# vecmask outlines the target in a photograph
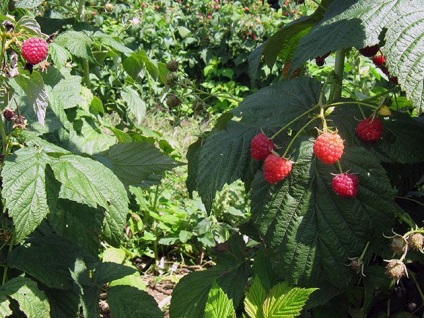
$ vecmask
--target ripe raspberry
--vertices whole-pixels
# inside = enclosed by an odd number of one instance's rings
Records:
[[[333,133],[325,132],[318,136],[315,141],[313,147],[314,154],[324,163],[328,164],[332,164],[339,160],[343,154],[344,146],[343,141],[338,133]]]
[[[383,126],[382,121],[377,117],[373,117],[375,118],[367,118],[363,120],[359,121],[356,127],[356,132],[358,137],[365,142],[366,142],[370,143],[379,141],[381,138],[383,130]]]
[[[353,174],[343,173],[344,174],[339,174],[334,177],[332,181],[332,188],[335,193],[344,198],[351,198],[355,197],[358,193],[359,177]]]
[[[9,108],[5,108],[3,112],[3,115],[6,121],[12,121],[15,116],[15,114],[13,110]]]
[[[377,66],[382,66],[384,65],[386,61],[384,56],[382,55],[375,55],[372,59],[373,63]]]
[[[272,154],[268,155],[264,162],[263,169],[264,177],[267,182],[271,184],[277,183],[287,177],[290,173],[292,169],[292,163],[290,160],[283,158],[271,153]]]
[[[259,133],[252,138],[250,148],[251,158],[258,160],[256,161],[261,161],[265,159],[271,152],[271,151],[275,149],[275,146],[271,139],[268,138],[265,134],[261,133]]]
[[[34,65],[38,64],[46,58],[48,53],[48,45],[46,41],[44,39],[40,38],[31,38],[23,42],[22,46],[21,51],[23,57],[29,64]]]
[[[364,48],[359,49],[359,51],[363,56],[368,57],[374,57],[372,56],[376,55],[379,50],[380,49],[378,44],[376,44],[376,45],[364,47]]]

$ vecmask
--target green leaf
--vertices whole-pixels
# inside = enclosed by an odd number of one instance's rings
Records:
[[[68,199],[94,207],[100,206],[105,209],[104,234],[107,240],[113,244],[118,244],[123,234],[123,229],[126,223],[126,216],[128,212],[128,206],[129,200],[125,189],[123,185],[115,175],[110,170],[100,163],[90,159],[74,155],[63,155],[52,166],[56,179],[63,184],[60,192],[61,198]]]
[[[121,96],[125,104],[127,105],[128,109],[136,118],[137,123],[140,124],[142,119],[144,118],[146,110],[146,105],[144,101],[140,97],[138,92],[130,87],[126,86],[125,86],[121,92]]]
[[[298,152],[291,157],[295,163],[289,178],[273,186],[267,184],[261,173],[257,174],[253,183],[252,204],[252,222],[257,225],[259,232],[268,248],[274,268],[287,279],[291,285],[312,286],[330,285],[342,288],[348,284],[351,273],[346,265],[348,258],[360,255],[367,242],[373,240],[391,227],[396,211],[394,200],[394,190],[391,186],[385,171],[377,159],[362,147],[347,146],[341,161],[342,170],[357,174],[359,178],[359,192],[357,198],[347,199],[341,198],[334,193],[331,186],[333,175],[338,173],[336,167],[323,164],[312,156],[312,140],[300,143]]]
[[[209,292],[205,308],[205,313],[204,318],[235,318],[236,316],[232,301],[228,297],[218,285],[214,282]]]
[[[378,0],[334,0],[330,6],[323,20],[316,26],[301,40],[295,55],[294,63],[297,67],[310,59],[324,54],[330,51],[336,51],[352,47],[361,48],[379,43],[384,32],[384,50],[389,70],[393,76],[397,76],[400,84],[419,112],[424,111],[424,88],[421,72],[424,62],[418,52],[422,51],[424,46],[424,40],[422,36],[424,29],[424,9],[420,0],[398,0],[394,1]]]
[[[143,181],[148,179],[153,175],[160,175],[176,166],[176,162],[162,153],[152,144],[148,142],[134,142],[130,143],[119,143],[111,146],[107,152],[103,153],[103,156],[110,160],[112,170],[125,186],[134,185],[140,185]]]
[[[124,277],[135,273],[136,269],[131,267],[111,262],[102,262],[104,263],[99,263],[96,267],[93,278],[94,282],[100,285],[103,285],[110,282]]]
[[[4,284],[0,289],[0,294],[6,295],[18,302],[20,310],[28,317],[50,317],[50,307],[47,299],[44,293],[38,289],[37,284],[29,278],[19,277],[15,277]]]
[[[6,296],[1,294],[0,295],[0,316],[1,318],[5,318],[13,314],[12,310],[10,308],[10,302]]]
[[[43,79],[39,72],[34,72],[28,77],[22,75],[15,78],[16,81],[25,93],[30,103],[33,107],[35,113],[40,124],[44,125],[46,114],[46,109],[48,104],[47,99],[48,98],[44,84]]]
[[[170,316],[177,318],[204,318],[204,311],[209,292],[215,282],[219,285],[226,294],[232,300],[235,309],[237,308],[245,291],[250,269],[249,261],[245,259],[243,252],[245,249],[244,243],[241,236],[238,235],[231,238],[228,242],[224,243],[225,251],[220,254],[217,261],[218,265],[211,268],[205,271],[197,272],[193,272],[183,277],[176,286],[173,292],[170,309]]]
[[[61,46],[56,44],[55,42],[49,44],[49,55],[57,69],[60,69],[65,66],[67,62],[71,57],[71,55],[68,50]]]
[[[127,58],[122,63],[125,70],[135,81],[140,81],[140,74],[145,68],[153,78],[156,79],[158,78],[158,69],[156,65],[149,59],[145,51],[141,49],[141,50],[133,53]]]
[[[146,292],[130,286],[124,286],[120,285],[118,286],[113,286],[108,289],[107,299],[110,309],[111,315],[116,318],[139,317],[162,318],[163,314],[153,297],[146,293]]]
[[[37,21],[33,18],[28,16],[29,15],[24,15],[20,20],[16,22],[14,32],[41,37],[41,32],[40,27]]]
[[[81,95],[82,86],[81,83],[82,79],[80,76],[70,75],[67,70],[60,74],[64,76],[52,87],[49,96],[49,100],[57,105],[63,109],[67,109],[75,107],[80,103],[84,101],[83,97]]]
[[[88,35],[82,32],[72,31],[74,30],[70,30],[60,34],[55,40],[55,44],[62,46],[68,50],[72,54],[78,57],[92,61],[94,60],[92,55],[91,48],[93,41]]]
[[[308,299],[310,294],[316,290],[316,288],[311,288],[307,289],[301,288],[291,288],[286,281],[275,286],[270,290],[269,295],[265,301],[263,305],[264,318],[288,318],[297,317],[300,313],[303,307]]]
[[[33,232],[50,211],[48,200],[49,192],[48,179],[46,179],[46,166],[49,159],[45,153],[33,148],[24,148],[15,152],[13,156],[8,156],[2,171],[3,186],[2,189],[2,196],[5,200],[5,206],[13,220],[15,228],[17,242],[20,242]]]
[[[110,48],[115,50],[117,52],[122,53],[125,55],[129,55],[134,52],[133,51],[127,47],[123,44],[122,44],[120,39],[116,39],[109,35],[99,31],[96,31],[93,36],[96,40],[97,40],[103,45]]]
[[[42,3],[42,0],[18,0],[15,5],[17,9],[18,8],[21,8],[30,9],[34,8],[38,6]]]
[[[124,261],[126,257],[126,254],[124,249],[112,247],[109,247],[105,249],[103,253],[103,259],[102,257],[103,262],[113,262],[118,264],[122,264]]]
[[[244,308],[247,314],[251,318],[264,318],[262,306],[267,296],[266,290],[264,288],[260,280],[259,276],[255,276],[252,284],[246,294],[244,302]]]

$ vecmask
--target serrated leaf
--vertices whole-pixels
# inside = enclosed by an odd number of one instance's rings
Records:
[[[8,281],[1,287],[0,292],[1,294],[6,295],[18,302],[20,310],[28,317],[50,317],[50,308],[48,300],[43,292],[39,290],[37,284],[29,278],[19,277],[15,277]]]
[[[125,86],[121,92],[121,96],[128,109],[135,117],[138,124],[140,124],[142,119],[144,118],[146,110],[146,104],[141,98],[138,92],[130,87],[126,86]]]
[[[128,210],[128,206],[129,200],[125,189],[123,185],[115,175],[110,170],[100,163],[90,159],[74,155],[63,155],[52,166],[56,179],[62,183],[61,193],[61,197],[65,199],[76,200],[80,203],[95,207],[99,206],[105,209],[104,234],[108,241],[114,244],[118,244],[122,236]]]
[[[118,318],[137,317],[162,318],[163,314],[153,297],[145,292],[136,288],[129,286],[113,286],[108,289],[107,300],[110,308],[111,316]]]
[[[158,70],[155,64],[150,60],[145,51],[141,49],[141,50],[133,53],[127,58],[122,63],[125,70],[135,81],[140,81],[140,74],[145,68],[153,78],[157,80],[158,74]]]
[[[253,183],[252,204],[252,220],[258,227],[260,233],[269,249],[274,268],[279,270],[291,285],[314,286],[329,284],[341,288],[349,282],[350,272],[346,265],[348,258],[360,255],[366,243],[390,228],[396,213],[396,206],[394,202],[394,192],[384,170],[377,159],[364,149],[359,147],[346,147],[340,163],[344,170],[359,175],[359,195],[352,199],[344,199],[336,195],[331,188],[332,174],[339,173],[335,167],[323,164],[312,156],[312,141],[300,143],[298,153],[293,156],[294,165],[290,177],[274,186],[269,186],[265,181],[262,174],[258,173]]]
[[[10,306],[10,302],[6,296],[1,294],[0,295],[0,316],[1,318],[5,318],[13,314],[13,313],[9,306]]]
[[[44,0],[18,0],[15,5],[17,9],[18,8],[31,9],[36,7],[40,5],[43,1]]]
[[[41,32],[40,27],[37,21],[33,18],[28,16],[29,15],[24,15],[21,19],[16,22],[15,27],[15,32],[21,32],[24,34],[32,35],[36,36],[41,37]]]
[[[170,316],[177,318],[203,318],[205,306],[209,292],[215,281],[231,300],[236,308],[240,302],[245,290],[250,269],[248,262],[244,259],[245,255],[243,255],[244,247],[241,236],[236,235],[225,243],[226,251],[220,254],[217,263],[220,264],[205,271],[197,272],[193,272],[183,277],[176,286],[173,292],[170,309]],[[190,293],[186,293],[189,289]]]
[[[122,264],[124,261],[126,257],[126,255],[125,250],[121,249],[122,248],[109,247],[105,249],[103,253],[103,262],[113,262],[118,264]]]
[[[262,306],[267,296],[266,290],[264,288],[260,280],[259,276],[255,276],[252,284],[246,294],[244,302],[244,308],[249,318],[264,318]]]
[[[235,312],[232,301],[228,297],[218,285],[214,282],[211,289],[210,289],[205,307],[205,313],[204,318],[236,318]]]
[[[353,47],[359,48],[380,43],[380,36],[384,31],[384,50],[389,69],[393,76],[397,76],[400,84],[419,112],[424,111],[424,89],[421,71],[424,65],[420,53],[424,46],[424,40],[421,35],[424,29],[424,12],[421,0],[398,0],[394,1],[378,0],[334,0],[330,6],[323,20],[302,39],[295,54],[294,63],[297,67],[310,59],[324,54],[330,51],[336,51]]]
[[[71,57],[71,55],[68,50],[67,51],[64,47],[60,46],[53,42],[49,44],[49,54],[56,68],[59,69],[64,66],[65,66],[67,62]]]
[[[82,86],[81,83],[82,80],[81,77],[68,74],[64,74],[66,75],[58,81],[53,87],[49,95],[49,99],[54,101],[58,106],[64,108],[62,109],[67,109],[75,107],[80,103],[84,101],[81,95]]]
[[[300,313],[303,307],[308,299],[310,294],[316,290],[316,288],[311,288],[307,289],[301,288],[291,288],[286,281],[275,286],[270,290],[269,295],[265,301],[263,305],[264,318],[288,318],[297,317]]]
[[[3,185],[2,190],[2,197],[5,198],[5,206],[8,210],[9,215],[12,217],[15,228],[17,242],[21,242],[25,238],[34,231],[50,211],[48,200],[48,189],[45,170],[49,159],[45,153],[33,148],[24,148],[15,152],[13,156],[8,157],[2,170]]]
[[[44,84],[43,79],[39,72],[34,72],[28,77],[22,75],[16,78],[16,81],[25,93],[31,105],[32,105],[37,118],[41,125],[44,125],[46,114],[46,109],[48,104],[47,100],[48,96]]]
[[[148,142],[133,142],[131,143],[121,143],[111,146],[107,152],[103,153],[103,156],[110,160],[110,166],[112,170],[116,175],[126,186],[133,185],[140,185],[145,180],[149,178],[153,175],[161,175],[166,171],[176,167],[176,162],[172,159],[163,154],[152,144]]]
[[[109,35],[99,31],[98,31],[94,33],[93,37],[97,40],[103,45],[113,49],[116,51],[125,55],[129,55],[134,52],[133,51],[120,42],[122,41],[116,39]]]
[[[131,267],[111,262],[102,262],[104,263],[99,263],[96,267],[93,278],[94,282],[100,285],[103,285],[110,282],[135,273],[136,269]]]
[[[73,31],[72,29],[61,34],[55,39],[55,43],[65,48],[72,54],[78,57],[92,61],[93,59],[92,55],[91,48],[93,41],[88,35],[82,32]]]

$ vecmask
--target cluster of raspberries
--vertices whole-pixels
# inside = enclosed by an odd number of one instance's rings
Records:
[[[292,161],[278,155],[275,151],[276,147],[273,141],[261,132],[253,137],[250,146],[250,153],[252,158],[258,161],[263,161],[263,174],[266,181],[272,185],[286,178],[291,172],[293,165]],[[337,132],[322,132],[315,140],[313,146],[314,155],[325,164],[334,164],[342,157],[344,150],[344,144],[342,139]],[[344,198],[352,198],[358,196],[359,178],[356,174],[346,173],[341,173],[334,176],[332,182],[332,189],[338,195]],[[374,143],[381,139],[383,131],[383,125],[381,120],[377,117],[370,117],[363,120],[359,121],[356,127],[356,133],[359,139],[367,143]]]

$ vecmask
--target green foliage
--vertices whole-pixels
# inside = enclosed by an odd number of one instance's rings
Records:
[[[232,302],[231,301],[222,290],[215,282],[214,284],[209,292],[208,297],[205,308],[205,318],[217,318],[221,317],[226,318],[232,318],[236,317]]]

